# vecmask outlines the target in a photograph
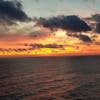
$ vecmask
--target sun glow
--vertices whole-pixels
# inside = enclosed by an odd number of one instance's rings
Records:
[[[66,37],[66,31],[60,29],[56,31],[55,34],[57,37]]]

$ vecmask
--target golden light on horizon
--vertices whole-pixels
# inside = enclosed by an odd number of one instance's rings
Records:
[[[73,56],[77,55],[75,56],[82,55],[100,55],[100,51],[99,53],[100,49],[100,47],[96,46],[98,45],[90,45],[92,46],[84,45],[77,45],[76,47],[74,46],[75,47],[65,46],[62,48],[39,48],[30,50],[28,49],[18,50],[20,51],[15,50],[1,51],[0,52],[0,57],[4,57],[9,56],[10,58],[10,56],[14,57],[19,56]]]

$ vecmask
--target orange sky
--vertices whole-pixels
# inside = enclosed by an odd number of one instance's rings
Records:
[[[0,48],[4,49],[0,51],[0,57],[5,57],[10,56],[8,57],[14,56],[12,57],[17,56],[15,57],[20,56],[70,56],[74,55],[72,56],[81,55],[100,55],[100,45],[96,43],[99,42],[99,35],[97,39],[96,37],[96,42],[90,43],[85,43],[82,41],[76,38],[72,37],[70,37],[66,36],[65,32],[61,30],[59,30],[55,32],[55,36],[46,37],[44,38],[45,37],[39,38],[32,38],[27,36],[19,35],[14,35],[10,36],[10,40],[9,37],[5,37],[1,39],[0,44]],[[50,44],[62,45],[64,47],[59,47],[55,48],[57,47],[51,48],[53,47],[48,48],[50,47],[45,47],[45,45],[47,45]],[[44,47],[36,47],[32,49],[32,45],[31,47],[30,44],[37,44],[35,45],[39,44],[44,45]],[[18,49],[22,49],[23,50],[18,50]],[[26,43],[27,45],[27,46],[25,45]]]

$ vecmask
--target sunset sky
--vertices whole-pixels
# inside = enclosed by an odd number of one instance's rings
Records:
[[[11,56],[58,56],[89,55],[100,55],[100,0],[0,0],[0,57]]]

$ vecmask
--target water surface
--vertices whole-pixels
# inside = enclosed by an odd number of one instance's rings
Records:
[[[0,58],[0,100],[100,100],[100,56],[85,56],[83,57],[43,57],[23,58]]]

